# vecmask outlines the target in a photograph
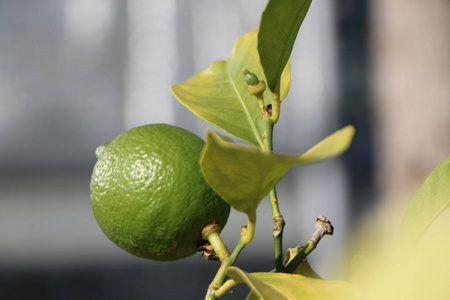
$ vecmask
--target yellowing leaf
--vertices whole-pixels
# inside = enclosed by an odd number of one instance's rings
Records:
[[[296,299],[306,300],[345,299],[347,300],[352,299],[356,296],[356,290],[352,284],[342,281],[329,281],[311,278],[297,274],[275,273],[268,273],[264,272],[258,273],[247,273],[236,267],[228,267],[227,274],[236,281],[240,283],[246,283],[253,292],[252,297],[258,296],[261,299],[293,300]]]
[[[261,111],[255,97],[248,93],[245,78],[242,72],[244,68],[257,75],[260,79],[264,79],[264,73],[261,66],[257,50],[257,30],[252,30],[237,40],[232,53],[228,60],[213,63],[208,68],[182,83],[174,85],[171,89],[176,98],[198,116],[208,122],[224,130],[234,136],[256,146],[263,146],[262,135],[264,131]],[[283,74],[281,96],[285,97],[289,89],[290,81],[290,68],[288,64]],[[266,90],[264,94],[265,99],[271,99],[270,91]]]
[[[450,156],[447,159],[437,166],[427,178],[409,205],[404,215],[398,231],[396,245],[397,251],[404,254],[410,252],[416,243],[440,214],[450,206]]]
[[[358,299],[365,300],[375,300],[384,299],[395,300],[399,299],[416,300],[435,300],[450,299],[450,261],[449,257],[450,249],[450,219],[442,220],[439,218],[438,222],[445,221],[442,227],[434,228],[438,234],[434,235],[425,234],[414,250],[403,253],[403,256],[397,256],[390,252],[377,251],[372,257],[356,256],[352,261],[350,268],[350,279],[352,283],[356,283],[360,292]]]
[[[392,299],[400,299],[417,300],[422,299],[433,300],[450,299],[450,210],[444,211],[449,207],[450,195],[450,156],[431,172],[406,210],[398,232],[395,247],[392,247],[388,241],[380,239],[380,237],[388,237],[391,233],[390,228],[385,232],[374,233],[372,226],[374,220],[383,218],[383,216],[377,216],[366,219],[364,223],[370,224],[360,235],[359,241],[351,248],[358,249],[365,249],[371,256],[358,255],[353,258],[349,271],[350,280],[358,285],[361,292],[360,299],[365,300]]]
[[[328,159],[340,154],[348,148],[354,135],[354,127],[347,126],[328,137],[302,155],[272,154],[263,153],[257,148],[227,141],[213,131],[207,131],[206,144],[200,162],[203,173],[211,186],[229,203],[237,210],[249,214],[254,213],[261,200],[274,188],[288,170],[294,165],[311,163],[322,160]]]

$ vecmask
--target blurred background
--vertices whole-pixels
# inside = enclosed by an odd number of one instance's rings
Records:
[[[237,1],[71,0],[0,0],[0,299],[201,299],[219,264],[205,261],[199,254],[182,261],[161,263],[135,258],[112,244],[103,234],[93,218],[89,196],[90,175],[95,162],[94,148],[130,128],[150,123],[168,123],[185,128],[203,137],[206,129],[212,127],[193,115],[171,95],[169,87],[188,78],[207,67],[211,62],[228,58],[236,38],[257,26],[266,1],[258,0]],[[356,126],[356,135],[351,149],[338,159],[290,170],[278,187],[281,209],[286,221],[285,248],[304,244],[314,231],[314,220],[319,215],[326,215],[335,225],[335,235],[325,238],[309,259],[314,268],[327,279],[336,279],[338,267],[345,266],[346,239],[368,210],[377,209],[386,216],[384,226],[396,226],[403,210],[426,177],[450,152],[450,2],[446,0],[416,1],[360,0],[340,1],[321,0],[313,2],[299,34],[292,56],[292,84],[289,96],[282,106],[282,117],[275,130],[275,151],[301,153],[334,131],[348,124]],[[267,271],[273,269],[272,221],[268,204],[259,208],[256,237],[238,259],[237,265],[247,271]],[[239,229],[246,221],[245,216],[234,211],[222,236],[230,249],[237,243]],[[246,286],[238,286],[224,299],[242,299],[247,292]]]

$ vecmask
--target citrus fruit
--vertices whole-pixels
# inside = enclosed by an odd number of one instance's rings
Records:
[[[137,256],[161,261],[174,260],[190,256],[196,253],[198,247],[204,244],[201,235],[202,229],[207,225],[214,222],[225,226],[231,208],[208,184],[201,173],[199,161],[204,141],[195,135],[181,128],[165,124],[151,124],[132,129],[120,135],[110,142],[102,145],[96,149],[97,161],[93,171],[91,182],[91,202],[94,215],[101,228],[108,238],[121,248]]]

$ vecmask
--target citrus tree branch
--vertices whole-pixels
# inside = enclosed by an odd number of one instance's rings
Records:
[[[283,259],[283,253],[282,244],[283,234],[285,223],[283,216],[280,212],[276,190],[275,187],[270,193],[270,202],[272,214],[272,218],[274,222],[272,233],[274,242],[275,262],[275,268],[276,272],[284,272]],[[264,119],[265,131],[265,135],[263,140],[265,146],[264,151],[267,153],[272,153],[273,149],[273,131],[274,123],[272,119],[265,117]],[[272,115],[273,117],[273,110]]]
[[[233,265],[236,259],[245,246],[250,243],[254,236],[256,219],[256,213],[248,214],[248,223],[242,227],[241,231],[241,235],[239,240],[235,248],[231,254],[223,259],[220,267],[208,289],[205,300],[213,300],[222,295],[223,293],[216,294],[216,292],[223,284],[226,277],[226,271],[228,267]]]
[[[214,292],[214,293],[216,297],[220,297],[222,296],[233,287],[237,285],[240,282],[237,282],[233,279],[229,279],[218,289]]]
[[[275,272],[284,272],[283,259],[283,255],[282,242],[283,234],[285,223],[284,219],[279,210],[278,202],[277,198],[276,189],[274,188],[270,193],[270,201],[272,212],[272,216],[274,224],[272,231],[273,238],[274,242],[275,260]]]

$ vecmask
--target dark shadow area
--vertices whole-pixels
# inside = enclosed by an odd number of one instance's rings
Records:
[[[13,269],[0,271],[0,299],[25,300],[45,299],[50,300],[73,300],[132,299],[136,300],[161,299],[185,299],[203,299],[207,288],[219,267],[218,263],[200,261],[196,264],[174,263],[149,263],[144,260],[142,265],[99,267],[91,267],[71,269],[59,269],[21,270]],[[239,262],[239,266],[245,270],[251,272],[271,269],[271,261],[265,260],[261,262]],[[220,299],[244,299],[249,291],[246,285],[241,284],[231,290],[233,291]]]
[[[374,178],[373,174],[374,168],[373,153],[372,112],[370,106],[370,90],[369,86],[370,74],[369,32],[369,21],[367,16],[370,2],[366,0],[352,0],[335,6],[339,62],[339,84],[341,88],[340,99],[340,119],[343,125],[351,124],[355,126],[356,134],[351,146],[343,155],[348,172],[351,194],[350,215],[359,216],[373,204],[376,198],[374,194]]]

